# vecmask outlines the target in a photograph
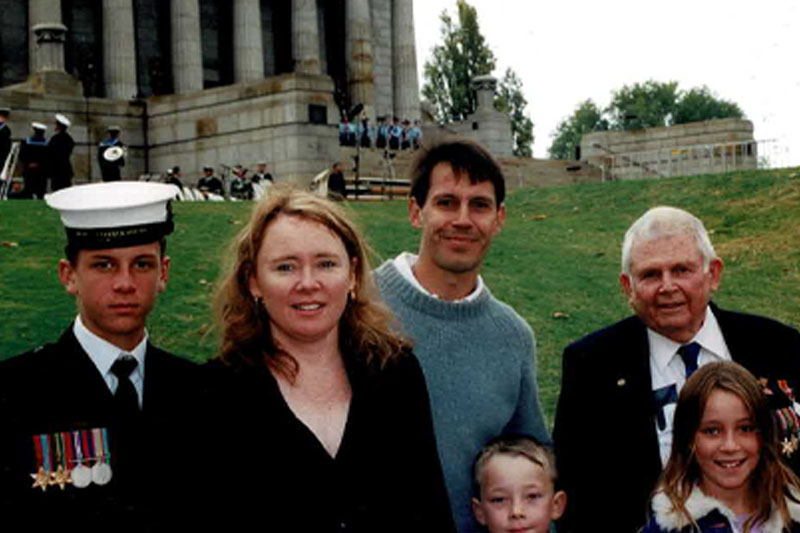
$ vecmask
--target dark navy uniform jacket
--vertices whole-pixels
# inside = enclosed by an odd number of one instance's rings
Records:
[[[199,375],[200,367],[149,345],[145,357],[145,373],[142,414],[133,431],[125,431],[127,456],[119,454],[122,430],[116,426],[112,410],[112,394],[102,376],[76,339],[70,327],[58,341],[0,363],[0,525],[24,524],[26,531],[52,531],[64,528],[72,531],[103,532],[168,530],[170,521],[185,525],[191,492],[198,485],[188,482],[195,460],[189,458],[198,441],[194,424],[201,381]],[[107,485],[92,484],[86,488],[49,486],[45,491],[34,487],[32,475],[38,468],[33,436],[106,428],[111,455],[112,479]]]

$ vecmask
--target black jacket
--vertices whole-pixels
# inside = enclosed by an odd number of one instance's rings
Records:
[[[137,452],[124,457],[119,456],[120,432],[112,414],[112,395],[104,379],[76,339],[70,327],[58,341],[0,363],[0,484],[0,525],[25,524],[28,531],[51,531],[58,523],[70,529],[90,532],[131,531],[160,531],[169,529],[169,521],[180,523],[187,514],[189,488],[186,481],[191,467],[187,452],[196,442],[197,429],[192,426],[200,389],[200,367],[149,345],[146,353],[142,416],[131,439],[125,443]],[[113,476],[107,485],[92,484],[86,488],[50,486],[44,491],[33,487],[32,475],[38,467],[33,437],[97,428],[107,429]]]
[[[346,363],[352,389],[352,398],[342,442],[335,458],[331,457],[314,435],[293,413],[284,400],[277,383],[268,369],[249,368],[232,371],[216,365],[225,385],[216,395],[218,412],[211,419],[223,418],[229,426],[218,433],[225,441],[214,447],[219,457],[220,474],[227,477],[215,484],[226,487],[216,520],[230,530],[256,523],[262,531],[294,531],[375,533],[445,533],[455,531],[437,452],[424,377],[415,356],[407,353],[383,367],[358,360]]]

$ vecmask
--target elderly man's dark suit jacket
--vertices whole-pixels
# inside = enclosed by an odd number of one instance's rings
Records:
[[[559,531],[583,532],[604,530],[612,525],[615,532],[623,533],[636,531],[645,524],[648,500],[662,469],[654,420],[656,411],[652,393],[648,342],[645,324],[635,315],[581,339],[566,348],[563,355],[562,386],[558,404],[553,435],[558,461],[559,475],[568,496],[567,515],[559,525]],[[800,392],[800,334],[794,329],[768,318],[721,310],[711,304],[732,357],[758,377],[786,379],[793,390]]]
[[[187,454],[201,440],[192,425],[200,388],[199,367],[149,345],[145,357],[145,376],[142,415],[129,442],[134,452],[127,455],[119,454],[119,435],[112,409],[112,395],[100,373],[77,341],[70,327],[57,342],[0,363],[0,524],[7,525],[23,520],[27,531],[66,529],[85,531],[162,531],[166,518],[176,518],[185,503],[181,496],[187,494]],[[113,477],[107,485],[91,485],[85,488],[51,486],[45,491],[34,489],[31,474],[38,470],[32,439],[33,435],[50,434],[103,427],[108,430]],[[159,508],[167,502],[172,512],[166,514]]]

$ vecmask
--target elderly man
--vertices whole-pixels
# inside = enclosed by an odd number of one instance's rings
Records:
[[[477,531],[479,527],[473,516],[470,504],[472,492],[472,461],[488,439],[502,433],[529,433],[541,440],[549,440],[538,401],[535,374],[535,344],[531,327],[513,309],[493,296],[479,274],[483,259],[489,250],[492,238],[500,231],[505,219],[505,183],[501,168],[485,149],[473,142],[461,139],[445,139],[420,152],[412,170],[409,216],[412,225],[421,230],[419,254],[404,253],[380,266],[376,273],[376,279],[383,297],[404,326],[404,330],[412,339],[428,384],[436,437],[451,504],[459,532]]]
[[[648,211],[629,228],[623,242],[621,283],[635,315],[568,345],[563,356],[562,387],[555,420],[554,435],[561,480],[569,498],[568,513],[559,526],[559,531],[588,532],[613,523],[614,532],[635,532],[646,521],[647,501],[670,452],[672,437],[672,419],[678,392],[695,368],[714,361],[733,360],[745,366],[771,390],[771,407],[796,420],[793,390],[800,385],[800,333],[769,318],[722,310],[709,301],[720,284],[724,264],[716,254],[702,222],[688,212],[670,207],[656,207]],[[783,434],[785,456],[792,456],[799,437],[796,430]]]

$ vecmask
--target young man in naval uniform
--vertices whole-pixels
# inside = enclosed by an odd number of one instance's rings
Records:
[[[67,292],[75,297],[79,314],[57,341],[0,363],[0,512],[0,524],[25,524],[26,531],[50,530],[63,526],[80,531],[160,531],[168,528],[167,520],[180,521],[187,487],[183,460],[191,442],[188,425],[198,401],[199,379],[197,366],[150,345],[145,322],[159,294],[166,289],[170,264],[164,237],[174,229],[169,202],[177,193],[173,186],[153,183],[117,182],[74,186],[46,196],[47,204],[59,211],[67,234],[66,258],[58,262],[58,277]],[[169,506],[170,513],[161,513],[161,506]]]

